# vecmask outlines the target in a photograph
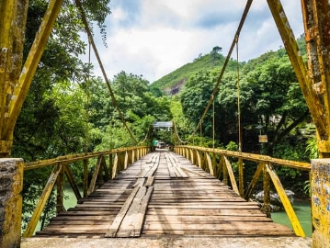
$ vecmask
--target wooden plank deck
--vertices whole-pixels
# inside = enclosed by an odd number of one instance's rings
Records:
[[[262,213],[255,202],[247,202],[221,182],[191,163],[181,156],[171,152],[164,151],[150,153],[129,167],[113,180],[108,182],[75,207],[54,217],[45,229],[37,233],[36,237],[62,237],[97,238],[175,236],[194,236],[241,237],[273,237],[294,236],[292,230],[287,227],[273,222]]]

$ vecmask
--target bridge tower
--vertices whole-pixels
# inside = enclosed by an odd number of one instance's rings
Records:
[[[0,0],[0,172],[1,191],[0,204],[1,219],[0,222],[0,247],[20,247],[21,225],[21,217],[22,201],[21,193],[23,181],[23,167],[25,163],[20,159],[9,158],[11,153],[13,138],[13,133],[17,119],[43,52],[50,34],[63,2],[63,0],[50,0],[48,7],[23,67],[23,47],[29,0]]]
[[[298,47],[286,16],[279,0],[267,0],[271,11],[296,74],[301,88],[310,111],[314,123],[316,127],[318,150],[320,159],[312,161],[311,177],[312,213],[313,237],[313,247],[330,247],[330,202],[329,198],[330,180],[330,77],[330,5],[328,0],[301,0],[302,11],[308,62],[306,67],[304,62],[299,52]]]
[[[0,157],[9,157],[11,152],[13,137],[13,133],[16,123],[19,114],[36,70],[54,24],[64,0],[50,0],[48,7],[25,62],[22,67],[24,37],[26,24],[28,5],[29,1],[25,0],[12,0],[10,1],[0,1],[0,92]]]
[[[329,2],[326,0],[301,0],[305,33],[305,38],[307,47],[308,63],[307,67],[299,51],[298,46],[282,6],[279,0],[267,0],[271,11],[294,69],[314,122],[316,126],[319,154],[323,158],[330,158],[330,70],[328,70],[330,63],[330,17],[327,13],[330,11]]]
[[[14,125],[10,126],[8,122],[9,122],[10,109],[9,105],[15,97],[13,93],[18,83],[18,82],[22,67],[23,48],[24,38],[24,34],[27,12],[28,2],[26,1],[12,0],[14,1],[1,1],[0,4],[0,80],[0,157],[8,157],[11,151]]]

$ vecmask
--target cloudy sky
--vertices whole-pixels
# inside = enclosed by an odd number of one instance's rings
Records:
[[[241,18],[247,0],[112,0],[110,6],[112,13],[106,20],[107,32],[107,48],[103,45],[99,34],[95,36],[97,46],[108,75],[110,79],[122,70],[134,74],[141,75],[151,83],[187,63],[191,62],[200,54],[208,54],[215,45],[223,48],[222,53],[226,56]],[[266,0],[255,0],[253,3],[240,36],[239,49],[240,61],[247,61],[271,50],[276,50],[283,45],[267,4]],[[300,36],[303,32],[302,19],[299,0],[281,0],[296,37]],[[95,74],[101,75],[98,66],[95,62]]]

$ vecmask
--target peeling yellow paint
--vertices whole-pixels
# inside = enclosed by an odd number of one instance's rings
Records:
[[[313,248],[330,248],[330,159],[316,159],[312,161],[311,179],[312,209],[312,224],[314,229],[313,236]]]

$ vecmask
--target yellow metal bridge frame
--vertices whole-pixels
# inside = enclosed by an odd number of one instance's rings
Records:
[[[330,43],[330,11],[329,0],[301,0],[307,49],[308,61],[307,66],[301,56],[295,38],[291,29],[280,0],[267,0],[270,9],[297,77],[317,130],[318,147],[320,158],[330,158]],[[17,0],[5,1],[1,0],[0,5],[0,134],[0,157],[5,158],[10,156],[12,145],[14,128],[22,106],[50,34],[64,0],[50,0],[49,5],[30,51],[24,65],[22,67],[24,33],[27,15],[28,0]],[[329,243],[330,222],[329,211],[321,214],[319,210],[312,206],[313,218],[318,224],[313,236],[313,246],[318,247],[326,247]],[[313,192],[314,183],[313,179],[323,182],[321,191],[326,192],[325,187],[329,187],[330,179],[328,174],[329,160],[325,160],[326,167],[312,166],[311,170],[312,178],[311,183]],[[267,170],[272,178],[272,170],[267,164],[263,163],[262,167]],[[247,14],[246,10],[248,10],[253,1],[247,0],[246,8],[243,16]],[[75,1],[80,10],[84,21],[83,11],[79,0]],[[320,196],[323,202],[330,204],[324,194]],[[87,34],[91,37],[86,25]],[[184,149],[177,152],[183,153]],[[239,31],[235,36],[239,37]],[[112,97],[112,92],[109,88]]]

